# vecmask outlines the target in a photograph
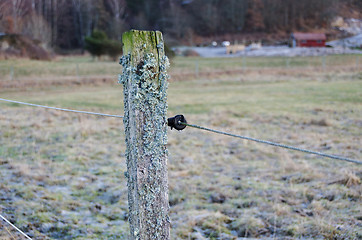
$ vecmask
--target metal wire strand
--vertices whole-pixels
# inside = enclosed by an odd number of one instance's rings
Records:
[[[323,153],[300,148],[287,145],[259,139],[240,135],[233,134],[208,128],[192,124],[185,123],[183,122],[178,122],[181,124],[191,127],[211,132],[215,133],[229,136],[233,137],[252,141],[265,144],[288,149],[302,152],[310,154],[318,155],[324,157],[329,158],[346,161],[358,164],[362,164],[362,161],[357,160],[339,156]]]
[[[1,101],[20,104],[30,106],[39,107],[48,109],[59,110],[69,112],[87,114],[101,116],[108,117],[123,118],[123,116],[117,115],[106,114],[93,112],[83,111],[67,109],[63,108],[53,107],[41,105],[29,103],[17,101],[0,98],[0,102]]]
[[[25,237],[30,240],[32,240],[32,239],[18,228],[9,221],[4,217],[0,214],[0,217],[7,223],[15,229]]]
[[[357,160],[348,158],[342,156],[338,156],[309,150],[291,146],[283,144],[273,142],[245,136],[233,134],[204,127],[192,124],[182,122],[178,123],[184,125],[191,127],[203,130],[233,137],[252,141],[266,144],[274,146],[288,149],[302,152],[310,154],[318,155],[324,157],[340,160],[346,161],[359,164],[362,164],[362,161]],[[61,108],[45,106],[43,105],[34,104],[11,100],[0,98],[0,101],[8,102],[13,103],[44,108],[48,109],[59,110],[69,112],[88,114],[100,116],[110,117],[123,118],[123,116],[118,115],[114,115],[99,113],[85,111],[81,111]]]

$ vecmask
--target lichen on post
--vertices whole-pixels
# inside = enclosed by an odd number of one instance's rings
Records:
[[[131,239],[170,239],[169,203],[168,196],[167,151],[166,147],[167,139],[167,124],[166,126],[168,76],[166,71],[169,66],[168,60],[164,53],[164,46],[161,32],[132,30],[122,35],[124,57],[121,58],[120,63],[123,67],[122,74],[119,78],[119,82],[123,84],[124,90],[124,120],[127,151],[126,149],[128,188],[129,218],[131,235]]]

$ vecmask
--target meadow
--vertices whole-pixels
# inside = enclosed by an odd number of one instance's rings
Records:
[[[172,224],[172,239],[241,239],[247,238],[268,239],[362,239],[362,165],[315,156],[206,132],[188,127],[182,131],[168,130],[170,215]],[[362,69],[355,56],[326,56],[324,67],[322,57],[268,58],[212,58],[208,59],[177,57],[172,61],[168,97],[168,116],[183,114],[189,123],[229,132],[361,160],[362,146]],[[0,213],[34,239],[127,239],[129,234],[128,216],[124,128],[122,119],[100,117],[55,111],[0,102]],[[123,87],[117,83],[117,75],[122,69],[116,62],[99,62],[83,57],[60,57],[51,62],[14,59],[0,62],[0,98],[53,106],[123,115]],[[20,239],[20,235],[4,222],[0,221],[0,239]],[[8,73],[12,66],[14,70],[13,77]]]

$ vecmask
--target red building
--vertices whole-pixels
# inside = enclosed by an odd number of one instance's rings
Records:
[[[301,33],[297,32],[291,34],[292,44],[293,47],[325,47],[326,37],[327,36],[323,33]]]

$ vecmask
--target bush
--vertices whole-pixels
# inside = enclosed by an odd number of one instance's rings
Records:
[[[107,40],[109,41],[106,41],[106,47],[105,45],[106,50],[106,54],[111,58],[114,60],[118,60],[117,59],[122,53],[122,44],[120,42],[111,40]]]
[[[182,52],[182,54],[183,56],[188,57],[199,57],[200,55],[195,51],[191,49],[188,49]]]
[[[94,30],[91,35],[92,36],[87,36],[85,39],[85,49],[90,52],[90,54],[94,57],[100,57],[103,55],[107,55],[113,59],[114,61],[122,52],[122,44],[117,41],[115,41],[108,39],[107,35],[102,31],[96,30]]]

